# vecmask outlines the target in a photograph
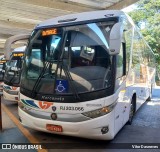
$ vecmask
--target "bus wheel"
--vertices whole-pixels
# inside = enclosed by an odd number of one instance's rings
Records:
[[[149,96],[147,99],[147,101],[151,101],[151,97]]]
[[[152,93],[152,84],[150,90],[151,88],[150,93],[150,94],[148,98],[147,97],[147,101],[151,101]]]
[[[132,99],[130,106],[130,110],[128,124],[131,125],[132,123],[133,118],[135,111],[134,100]]]

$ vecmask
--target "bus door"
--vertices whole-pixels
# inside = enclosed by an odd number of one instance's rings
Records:
[[[128,108],[129,101],[126,95],[126,82],[125,84],[126,78],[126,58],[125,43],[122,43],[120,52],[117,56],[116,61],[117,66],[116,67],[116,81],[115,90],[119,90],[118,98],[117,101],[117,105],[115,111],[115,132],[118,132],[124,124],[125,122],[126,124],[126,120],[128,120]]]

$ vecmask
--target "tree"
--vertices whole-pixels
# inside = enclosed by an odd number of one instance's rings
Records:
[[[135,5],[137,5],[136,9],[129,13],[129,14],[135,23],[139,28],[141,32],[145,39],[148,43],[152,49],[156,57],[156,60],[158,64],[158,68],[160,71],[160,0],[141,0]]]

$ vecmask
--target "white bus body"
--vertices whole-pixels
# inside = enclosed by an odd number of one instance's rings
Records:
[[[17,48],[12,51],[12,55],[11,53],[10,59],[7,63],[5,75],[4,79],[3,90],[3,95],[4,99],[12,101],[16,101],[16,103],[19,99],[19,86],[20,80],[19,82],[20,78],[20,70],[21,70],[19,66],[22,66],[19,64],[22,64],[22,58],[24,55],[24,53],[26,46],[22,46],[22,47]]]
[[[105,11],[88,12],[63,16],[45,21],[36,26],[32,34],[26,50],[26,53],[21,80],[20,90],[19,112],[19,117],[22,124],[33,129],[57,134],[81,137],[93,139],[109,140],[113,139],[118,132],[127,122],[131,123],[134,114],[145,101],[151,97],[151,89],[154,84],[155,69],[154,64],[154,56],[151,50],[137,30],[132,20],[124,12],[120,11],[105,10]]]

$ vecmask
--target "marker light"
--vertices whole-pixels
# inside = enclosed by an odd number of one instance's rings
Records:
[[[19,98],[17,97],[15,97],[15,100],[19,100]]]
[[[117,102],[114,103],[108,106],[102,108],[87,112],[83,113],[81,113],[85,116],[92,118],[96,118],[104,115],[109,113],[113,110],[117,103]]]

